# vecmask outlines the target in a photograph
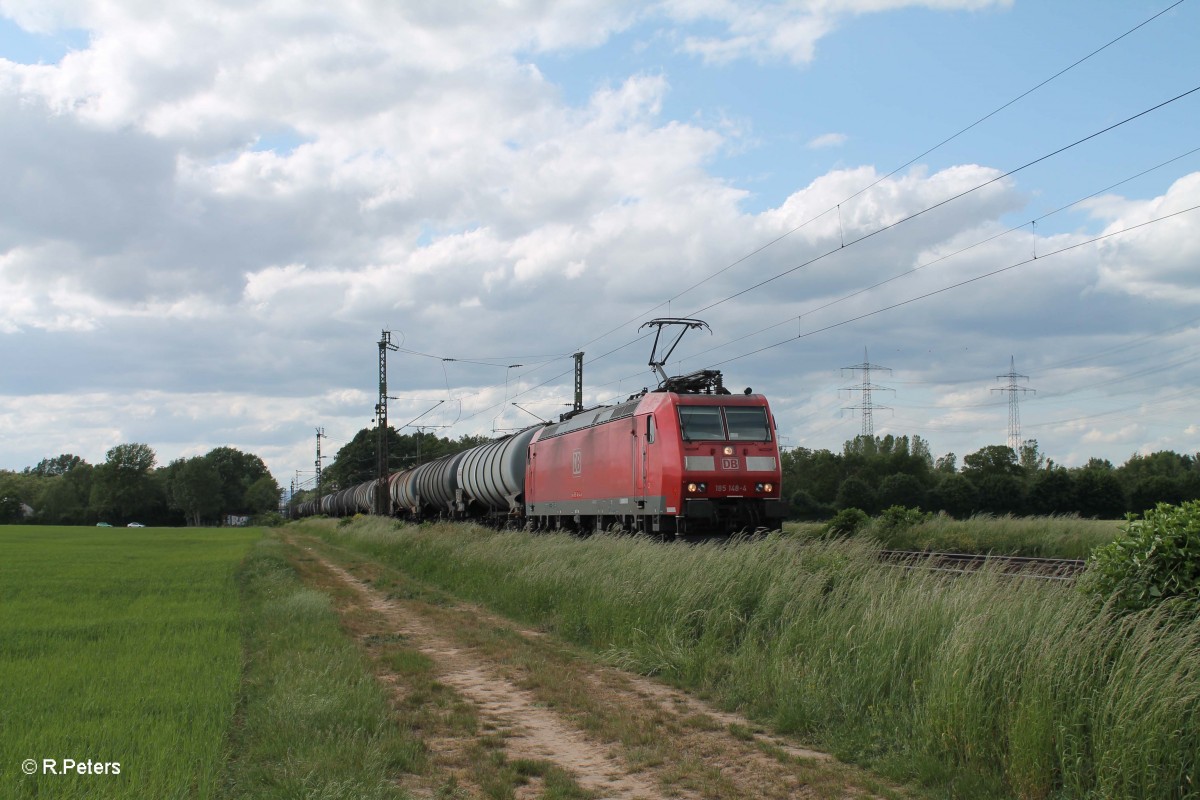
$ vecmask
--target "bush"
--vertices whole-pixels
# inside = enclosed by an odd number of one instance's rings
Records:
[[[836,514],[825,527],[824,531],[826,536],[832,537],[843,536],[851,536],[868,523],[871,519],[864,511],[852,507],[843,509]]]
[[[1163,502],[1147,512],[1142,519],[1129,514],[1122,529],[1125,536],[1095,550],[1080,584],[1082,590],[1121,610],[1140,610],[1174,597],[1200,602],[1200,499],[1175,506]]]
[[[876,520],[876,526],[882,532],[888,532],[910,528],[917,525],[931,520],[934,515],[930,512],[924,512],[918,507],[909,508],[901,505],[894,505],[885,509]]]

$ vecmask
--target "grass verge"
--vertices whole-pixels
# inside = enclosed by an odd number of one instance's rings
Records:
[[[303,586],[284,556],[284,547],[278,540],[266,539],[257,543],[236,576],[244,605],[245,671],[231,747],[232,753],[221,791],[228,798],[312,798],[358,800],[384,800],[409,797],[397,782],[404,774],[424,771],[428,756],[421,740],[392,717],[386,690],[374,679],[368,660],[344,635],[328,594]]]
[[[1164,610],[1120,617],[1098,611],[1070,588],[985,572],[956,579],[881,566],[867,545],[851,542],[800,545],[781,537],[720,545],[664,545],[629,537],[534,536],[447,525],[396,528],[384,522],[365,522],[343,527],[311,525],[321,536],[465,597],[604,653],[615,663],[712,695],[724,704],[900,780],[913,779],[963,797],[1195,797],[1200,789],[1200,619]]]

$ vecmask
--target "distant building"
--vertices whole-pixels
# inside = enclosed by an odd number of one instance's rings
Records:
[[[227,527],[240,527],[248,525],[250,520],[250,517],[246,515],[226,515],[224,518],[223,525]]]

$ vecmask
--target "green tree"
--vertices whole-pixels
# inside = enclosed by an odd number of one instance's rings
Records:
[[[274,478],[268,474],[257,480],[247,489],[244,504],[251,514],[258,514],[278,510],[280,497],[280,488]]]
[[[90,498],[91,510],[102,517],[106,516],[118,521],[127,521],[152,514],[156,506],[165,505],[157,493],[157,487],[150,474],[156,460],[156,454],[148,445],[139,443],[117,445],[106,452],[106,462],[95,469]]]
[[[178,459],[168,467],[166,479],[171,506],[183,512],[187,526],[200,526],[206,521],[214,521],[221,515],[222,487],[221,477],[215,464],[208,457],[195,457],[190,459]]]
[[[214,468],[219,480],[219,504],[218,515],[251,515],[254,511],[246,505],[247,490],[264,476],[269,477],[269,472],[264,462],[256,455],[245,453],[233,447],[216,447],[203,457]]]
[[[1029,475],[1031,475],[1042,469],[1046,464],[1046,458],[1040,451],[1038,443],[1036,439],[1030,439],[1022,441],[1018,457],[1018,461],[1021,468]]]
[[[47,488],[42,495],[40,516],[43,522],[61,525],[74,525],[87,524],[94,521],[89,508],[89,501],[93,480],[94,467],[81,460],[66,472],[49,479]]]
[[[1005,445],[990,445],[982,448],[978,451],[964,456],[962,474],[974,481],[988,475],[1006,475],[1017,476],[1021,474],[1021,468],[1018,462],[1016,453],[1009,447]]]
[[[1073,471],[1074,491],[1078,511],[1081,516],[1106,519],[1118,519],[1124,514],[1126,504],[1121,484],[1110,464],[1094,459],[1088,463],[1098,462],[1094,465]]]
[[[10,495],[0,495],[0,524],[11,524],[21,522],[23,518],[21,507],[22,503],[17,497]]]
[[[836,507],[840,510],[851,508],[857,508],[869,514],[878,510],[878,503],[875,491],[867,481],[855,474],[843,480],[839,487],[835,501]]]
[[[826,449],[812,450],[798,446],[781,454],[782,487],[785,496],[792,496],[801,491],[807,494],[816,508],[832,506],[836,498],[837,491],[843,476],[843,468],[842,457]]]
[[[878,489],[878,503],[880,507],[885,508],[899,506],[914,508],[927,506],[927,491],[924,483],[917,476],[907,473],[895,473],[884,478]]]
[[[1016,475],[1000,473],[987,473],[973,481],[976,492],[975,510],[992,514],[1023,514],[1025,510],[1025,483]]]
[[[942,511],[956,518],[964,518],[968,516],[976,509],[976,492],[973,483],[960,473],[945,473],[929,493],[929,502],[932,509]]]
[[[26,468],[25,472],[41,477],[50,477],[61,476],[86,463],[81,457],[70,454],[62,454],[56,457],[43,459],[33,468]]]
[[[1061,466],[1038,471],[1031,480],[1028,496],[1029,508],[1032,513],[1042,515],[1071,513],[1079,511],[1075,491],[1075,484],[1069,471]]]
[[[1158,451],[1146,455],[1134,454],[1116,471],[1129,502],[1129,508],[1136,513],[1152,508],[1159,502],[1177,504],[1186,500],[1200,498],[1200,465],[1193,456],[1179,454],[1172,451]]]
[[[50,479],[40,477],[33,474],[29,471],[17,472],[6,470],[0,470],[0,497],[7,497],[12,498],[16,501],[18,510],[21,504],[34,508],[35,514],[42,506],[42,497]],[[19,520],[24,521],[23,515]]]

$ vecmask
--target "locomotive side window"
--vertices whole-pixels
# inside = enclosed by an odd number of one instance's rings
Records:
[[[647,438],[647,442],[652,445],[655,441],[656,435],[656,425],[654,415],[647,416],[647,428],[646,432]]]
[[[727,407],[724,409],[728,427],[730,440],[755,441],[770,441],[771,437],[769,425],[765,409],[761,407]]]
[[[682,405],[678,407],[683,437],[686,441],[703,440],[722,440],[726,439],[720,408],[713,406],[688,406]]]

